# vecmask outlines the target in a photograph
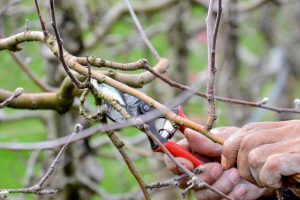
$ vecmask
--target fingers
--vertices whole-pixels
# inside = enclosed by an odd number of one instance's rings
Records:
[[[273,191],[261,188],[260,188],[242,179],[240,181],[228,195],[231,199],[236,200],[251,200],[256,199],[265,195],[266,196],[271,196],[269,195],[273,193],[271,192]]]
[[[295,174],[300,172],[300,167],[296,165],[300,162],[300,147],[299,143],[300,141],[299,132],[300,130],[299,121],[287,121],[283,122],[278,122],[256,123],[245,127],[239,130],[225,142],[223,149],[222,161],[222,166],[226,169],[234,165],[236,159],[236,161],[240,176],[245,179],[262,187],[279,188],[282,184],[281,177]],[[287,173],[290,175],[283,175]]]
[[[240,146],[237,158],[237,164],[239,171],[240,175],[245,179],[253,183],[255,183],[255,181],[252,175],[252,173],[250,169],[250,165],[254,163],[252,161],[250,155],[254,155],[256,159],[258,157],[262,158],[261,157],[264,152],[262,152],[258,149],[257,149],[256,148],[263,145],[273,143],[282,140],[283,136],[285,135],[281,134],[285,131],[286,127],[283,127],[272,129],[267,129],[259,131],[252,132],[245,136],[244,137],[240,145]],[[257,153],[253,154],[251,151],[255,148]],[[251,152],[252,154],[249,155],[250,151]]]
[[[251,200],[256,199],[264,195],[268,195],[271,191],[269,190],[260,188],[242,179],[240,179],[240,177],[236,168],[232,168],[230,169],[225,171],[214,181],[215,182],[210,184],[211,186],[230,197],[231,199],[236,200]],[[208,189],[202,189],[204,190],[199,190],[195,192],[195,194],[198,200],[209,200],[213,199],[217,200],[222,198],[219,195]],[[205,170],[204,174],[207,173]],[[208,167],[205,168],[208,169]],[[210,165],[213,166],[215,165]]]
[[[276,143],[263,145],[256,148],[250,151],[249,155],[244,155],[248,157],[248,161],[250,166],[250,170],[257,184],[263,187],[267,185],[270,187],[271,186],[261,179],[262,168],[270,164],[274,166],[272,171],[276,169],[280,171],[278,167],[283,167],[287,168],[283,171],[290,171],[291,174],[287,175],[292,175],[300,172],[300,167],[297,166],[297,163],[300,163],[292,157],[295,155],[300,157],[300,138],[295,137],[291,140],[282,140]],[[286,158],[282,159],[276,159],[278,154],[286,155]],[[292,168],[297,167],[298,171],[294,172]],[[282,174],[276,178],[280,179]],[[279,186],[281,184],[278,182]]]
[[[247,193],[247,186],[244,184],[241,184],[237,185],[234,189],[228,196],[232,199],[236,200],[240,200],[245,199],[245,197]]]
[[[246,136],[254,132],[264,130],[277,128],[288,125],[291,125],[295,123],[300,123],[297,121],[283,121],[281,122],[268,122],[252,123],[245,126],[237,131],[225,141],[224,145],[223,145],[221,162],[224,169],[228,169],[234,166],[235,162],[237,158],[237,155],[239,151],[241,143],[245,136]]]
[[[279,154],[273,155],[268,158],[261,171],[259,176],[260,180],[264,186],[270,187],[276,189],[281,187],[282,185],[281,176],[288,176],[293,175],[297,173],[300,173],[300,165],[299,167],[300,159],[300,152],[292,154]]]
[[[218,163],[214,162],[213,162],[203,165],[204,169],[205,168],[204,172],[198,175],[199,178],[203,181],[210,185],[214,183],[215,183],[215,181],[219,179],[223,172],[222,166]]]
[[[173,161],[171,161],[169,157],[165,156],[165,162],[167,166],[168,169],[173,173],[177,175],[179,175],[183,173],[183,171],[175,165]],[[177,160],[185,167],[189,170],[192,171],[194,170],[194,167],[192,162],[184,158],[180,157],[176,157]]]
[[[226,194],[230,193],[239,181],[240,179],[237,169],[233,168],[232,169],[224,171],[220,177],[212,184],[210,184],[211,186],[225,194]],[[204,189],[196,192],[197,199],[219,199],[220,197],[219,195],[212,191],[208,189]]]
[[[212,142],[206,137],[201,134],[190,129],[186,129],[184,133],[187,140],[189,144],[192,151],[201,155],[202,155],[210,157],[217,156],[221,154],[221,146],[218,144]]]
[[[203,135],[197,132],[190,129],[186,129],[184,133],[188,143],[189,144],[192,151],[206,157],[219,157],[221,154],[221,149],[222,149],[221,145],[215,143]],[[226,138],[235,131],[238,129],[235,127],[227,127],[225,128],[221,128],[213,129],[212,132],[217,135],[218,135],[224,139],[225,138]]]

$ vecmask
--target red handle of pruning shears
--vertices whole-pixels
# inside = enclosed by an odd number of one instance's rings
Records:
[[[196,168],[199,166],[204,164],[204,162],[203,162],[192,154],[187,150],[173,141],[168,141],[168,142],[164,144],[164,145],[174,157],[182,157],[192,162],[195,169]]]
[[[178,106],[178,114],[177,112],[178,116],[188,119],[187,118],[185,114],[184,115],[183,108],[180,106]],[[179,130],[180,130],[183,134],[186,128],[185,126],[180,126]]]

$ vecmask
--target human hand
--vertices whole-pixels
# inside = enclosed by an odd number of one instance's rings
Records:
[[[246,181],[241,179],[236,168],[233,168],[223,171],[222,167],[219,162],[214,162],[219,160],[222,150],[222,146],[213,142],[204,136],[196,132],[189,129],[186,129],[184,133],[186,138],[178,143],[190,151],[196,156],[202,160],[206,160],[207,164],[204,165],[205,171],[198,175],[200,179],[213,187],[226,194],[233,199],[255,199],[261,196],[266,193],[266,189],[261,189],[250,183]],[[196,197],[200,200],[207,199],[221,199],[217,194],[208,189],[202,189],[195,192]],[[212,132],[224,139],[228,138],[232,133],[238,130],[237,128],[233,127],[228,127],[224,128],[220,128],[212,130]],[[166,162],[168,169],[172,171],[175,174],[180,174],[182,173],[171,160],[166,157]],[[193,165],[190,161],[183,158],[175,158],[183,165],[187,168],[192,171],[193,169]]]
[[[223,145],[222,160],[222,165],[224,169],[229,169],[237,163],[237,166],[240,176],[245,179],[262,187],[276,188],[275,189],[282,187],[282,176],[290,176],[300,172],[300,120],[292,120],[294,121],[270,122],[252,123],[245,126],[237,131],[228,138]]]

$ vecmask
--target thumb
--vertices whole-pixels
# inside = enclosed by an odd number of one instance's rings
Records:
[[[234,165],[236,161],[238,152],[240,147],[240,144],[245,134],[235,134],[227,140],[225,142],[223,145],[221,160],[222,167],[225,169],[228,169]]]
[[[209,139],[203,135],[197,132],[187,128],[184,132],[184,134],[189,144],[192,151],[201,155],[201,156],[208,157],[217,157],[221,155],[221,145],[217,144],[213,142]]]

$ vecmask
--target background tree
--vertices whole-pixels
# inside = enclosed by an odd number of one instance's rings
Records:
[[[175,187],[150,190],[144,187],[153,182],[164,183],[168,186],[178,184],[178,176],[168,182],[161,181],[170,177],[162,163],[162,156],[152,153],[145,134],[141,134],[138,129],[126,127],[136,125],[137,121],[129,119],[125,129],[121,124],[105,125],[106,121],[100,109],[94,103],[101,102],[95,93],[84,96],[92,88],[88,83],[89,76],[96,79],[142,99],[161,112],[166,113],[165,105],[183,90],[195,91],[184,96],[192,99],[182,102],[185,112],[194,123],[186,119],[176,118],[168,112],[167,118],[207,134],[211,126],[240,126],[248,122],[268,120],[297,119],[300,113],[297,109],[299,92],[296,86],[299,79],[299,16],[300,2],[295,0],[221,1],[205,1],[201,0],[181,1],[174,0],[132,1],[132,7],[143,27],[139,27],[139,23],[130,9],[130,1],[82,1],[78,0],[54,1],[1,0],[0,21],[1,88],[0,93],[1,109],[0,121],[1,177],[0,181],[1,195],[10,197],[12,193],[18,193],[11,198],[28,199],[151,199],[167,199],[179,197],[179,190]],[[62,47],[66,50],[63,57],[58,44],[59,34],[62,39]],[[198,180],[191,184],[196,188],[202,181]],[[139,125],[138,128],[149,134],[147,130]],[[195,176],[190,171],[183,176]],[[214,56],[217,73],[213,70]],[[214,25],[221,19],[219,29]],[[218,3],[222,4],[223,10],[222,14]],[[89,65],[93,73],[89,75]],[[216,43],[216,52],[212,49]],[[5,188],[22,188],[8,190]],[[217,105],[214,111],[215,100]],[[35,193],[31,195],[23,193]],[[243,99],[248,101],[234,100]]]

